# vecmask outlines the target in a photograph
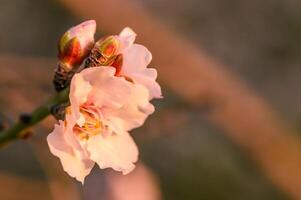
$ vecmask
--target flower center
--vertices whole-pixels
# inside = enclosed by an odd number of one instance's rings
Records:
[[[81,126],[80,127],[77,123],[73,128],[73,130],[76,135],[81,139],[89,139],[89,137],[94,135],[101,134],[103,130],[103,124],[102,124],[100,115],[98,109],[93,105],[83,105],[81,106],[80,107],[80,111],[83,116],[85,120],[85,123]]]

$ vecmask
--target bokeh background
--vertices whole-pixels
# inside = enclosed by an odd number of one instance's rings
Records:
[[[139,168],[129,177],[121,177],[109,170],[94,169],[92,175],[88,176],[85,186],[81,186],[64,173],[57,159],[51,155],[45,142],[46,135],[52,128],[54,121],[51,117],[35,130],[35,136],[25,141],[18,141],[0,150],[0,199],[7,200],[22,199],[54,199],[157,200],[161,199],[176,200],[274,200],[301,199],[301,166],[298,159],[301,155],[298,145],[300,140],[301,122],[301,0],[172,0],[145,0],[141,1],[127,0],[82,0],[0,0],[0,92],[0,112],[10,120],[16,120],[19,113],[29,111],[54,93],[51,83],[52,73],[56,65],[57,39],[70,27],[86,19],[93,18],[96,9],[100,14],[95,16],[99,23],[97,36],[108,34],[116,34],[120,25],[137,27],[138,40],[147,44],[151,41],[158,44],[153,46],[154,65],[159,71],[159,81],[162,85],[164,99],[154,101],[157,111],[151,116],[143,127],[132,132],[141,151]],[[224,91],[232,104],[238,103],[236,118],[230,119],[222,112],[229,112],[212,103],[217,97],[214,91]],[[206,84],[206,95],[186,94],[183,87],[192,92],[198,91],[197,86]],[[268,143],[269,138],[278,138],[278,133],[273,133],[273,125],[278,131],[281,126],[281,146],[274,143]],[[240,126],[250,119],[250,125],[254,118],[263,120],[257,126]],[[131,12],[129,23],[119,15],[122,9]],[[255,150],[257,146],[264,151],[265,143],[261,143],[261,139],[271,147],[262,156]],[[253,112],[249,113],[248,102],[262,102],[258,107],[256,103]],[[211,116],[212,112],[219,113],[226,118],[226,122]],[[232,84],[223,84],[234,79],[233,90],[239,89],[238,95],[231,95]],[[172,48],[183,49],[182,54],[177,51],[173,58],[173,52],[164,51]],[[217,76],[212,83],[202,77],[212,76],[217,71]],[[112,17],[99,19],[103,12],[110,13]],[[142,30],[147,30],[148,24],[152,31],[144,37]],[[202,58],[199,66],[193,66],[197,57]],[[200,66],[200,74],[188,72]],[[216,71],[210,71],[212,60],[217,63],[212,66]],[[161,50],[155,47],[169,45]],[[187,69],[187,75],[179,73]],[[267,119],[261,113],[269,113]],[[269,127],[264,129],[265,120]],[[161,77],[160,69],[163,65],[163,72]],[[211,88],[221,88],[211,92]],[[180,41],[175,43],[171,45],[170,41]],[[163,60],[166,54],[169,60]]]

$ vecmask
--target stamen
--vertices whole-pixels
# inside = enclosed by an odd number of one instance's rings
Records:
[[[82,115],[83,115],[85,119],[85,122],[82,127],[76,124],[73,128],[74,133],[81,139],[89,139],[89,137],[94,135],[101,134],[103,130],[103,126],[97,107],[93,105],[83,105],[80,107],[80,111]]]

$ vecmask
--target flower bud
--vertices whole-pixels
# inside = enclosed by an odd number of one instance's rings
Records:
[[[80,66],[84,59],[89,55],[90,51],[94,44],[94,36],[96,29],[96,23],[93,19],[82,23],[76,26],[71,28],[60,38],[58,46],[58,56],[59,60],[57,68],[56,68],[53,82],[55,88],[58,92],[66,88],[70,83],[71,79],[79,66]]]
[[[65,64],[70,66],[71,68],[80,65],[90,52],[91,48],[93,47],[94,41],[94,36],[96,29],[96,24],[94,20],[90,20],[82,23],[76,26],[71,28],[63,35],[59,41],[58,48],[59,51],[58,56],[59,60]]]
[[[115,36],[107,36],[97,41],[94,46],[85,64],[86,68],[90,67],[101,66],[112,66],[117,56],[118,50],[119,52],[120,43],[119,39]]]
[[[116,36],[109,36],[102,39],[101,39],[97,42],[96,42],[95,46],[104,57],[109,58],[115,55],[116,55],[117,52],[119,48],[120,44],[120,43]]]

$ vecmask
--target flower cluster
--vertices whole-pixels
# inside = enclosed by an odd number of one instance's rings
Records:
[[[51,153],[59,158],[65,171],[70,175],[83,183],[85,177],[89,174],[95,163],[101,168],[112,168],[125,174],[130,173],[135,167],[134,163],[138,160],[138,150],[136,145],[129,133],[129,131],[142,125],[148,116],[154,112],[154,107],[149,101],[154,98],[161,98],[161,89],[159,85],[156,81],[157,71],[152,68],[147,68],[147,65],[151,62],[152,56],[145,46],[133,43],[137,35],[130,28],[126,28],[118,35],[109,36],[101,39],[95,43],[93,37],[96,25],[95,21],[91,20],[71,28],[62,38],[59,43],[59,59],[66,61],[71,65],[81,65],[80,69],[72,77],[70,84],[70,94],[69,92],[70,105],[65,110],[65,119],[56,124],[54,130],[48,135],[47,140]],[[75,40],[78,50],[70,50]]]

